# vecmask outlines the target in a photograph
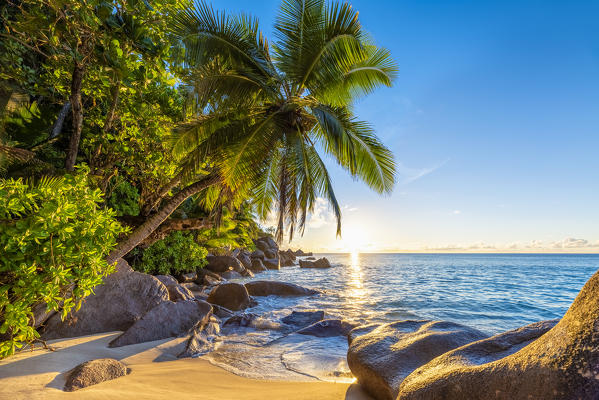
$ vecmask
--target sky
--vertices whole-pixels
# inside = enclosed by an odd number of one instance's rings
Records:
[[[392,88],[383,88],[355,104],[356,115],[372,124],[381,140],[394,152],[398,166],[397,183],[392,195],[380,197],[332,163],[328,162],[337,196],[343,209],[342,239],[335,238],[335,221],[324,200],[319,201],[303,235],[289,245],[315,251],[416,252],[599,252],[599,1],[496,1],[352,0],[364,29],[371,34],[377,45],[388,48],[399,65],[399,76]],[[279,1],[213,0],[214,7],[232,12],[245,11],[259,18],[263,32],[271,38]]]

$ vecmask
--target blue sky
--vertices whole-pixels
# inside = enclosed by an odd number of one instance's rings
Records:
[[[335,240],[334,223],[325,207],[318,207],[303,238],[291,244],[319,250],[404,251],[599,251],[599,22],[599,1],[393,1],[355,0],[350,3],[359,11],[360,21],[378,44],[390,50],[401,68],[394,88],[380,90],[356,105],[357,114],[374,125],[378,134],[393,151],[400,166],[397,186],[391,196],[379,197],[331,163],[337,196],[345,207],[343,240]],[[215,0],[212,5],[219,9],[250,12],[260,19],[263,31],[270,37],[279,2],[274,0],[256,2]]]

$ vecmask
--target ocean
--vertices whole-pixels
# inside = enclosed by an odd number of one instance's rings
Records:
[[[599,255],[565,254],[315,254],[316,258],[326,256],[333,266],[328,269],[302,269],[296,266],[258,274],[254,279],[285,281],[320,290],[322,294],[304,297],[257,297],[258,305],[245,311],[255,315],[251,326],[225,330],[216,350],[203,356],[211,362],[239,375],[255,378],[298,380],[348,381],[352,379],[346,362],[347,340],[341,336],[325,338],[293,334],[284,329],[281,319],[293,311],[324,310],[327,317],[349,320],[357,324],[382,323],[408,319],[427,319],[452,321],[476,328],[491,335],[538,321],[559,318],[563,315],[584,284],[599,268]],[[240,279],[240,284],[250,279]]]

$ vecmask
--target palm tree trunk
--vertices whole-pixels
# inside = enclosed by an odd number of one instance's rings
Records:
[[[84,72],[84,68],[80,65],[76,63],[73,72],[72,76],[70,102],[71,102],[73,131],[71,135],[68,152],[65,164],[66,171],[73,171],[78,151],[82,128],[83,119],[83,115],[81,94],[81,90]]]
[[[181,203],[191,196],[219,182],[221,178],[216,174],[211,174],[196,182],[188,186],[179,192],[174,196],[155,214],[150,217],[141,225],[137,228],[122,242],[117,245],[115,249],[111,252],[107,258],[108,263],[113,263],[119,258],[124,256],[130,251],[147,238],[164,222]]]
[[[141,214],[145,216],[149,215],[153,209],[157,207],[162,199],[174,188],[182,182],[183,173],[181,172],[174,177],[166,184],[160,188],[152,195],[146,200],[144,206],[142,207]]]

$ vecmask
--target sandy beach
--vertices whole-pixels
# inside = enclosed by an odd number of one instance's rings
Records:
[[[125,399],[129,398],[162,399],[192,398],[197,399],[324,399],[367,399],[355,385],[324,382],[291,382],[256,380],[240,377],[200,359],[178,359],[174,356],[184,339],[171,339],[109,349],[106,345],[120,332],[113,332],[70,339],[56,340],[49,343],[56,351],[39,348],[32,351],[24,351],[0,362],[0,399]],[[69,393],[61,391],[65,381],[65,373],[80,363],[91,359],[109,357],[121,360],[132,370],[128,376]]]

